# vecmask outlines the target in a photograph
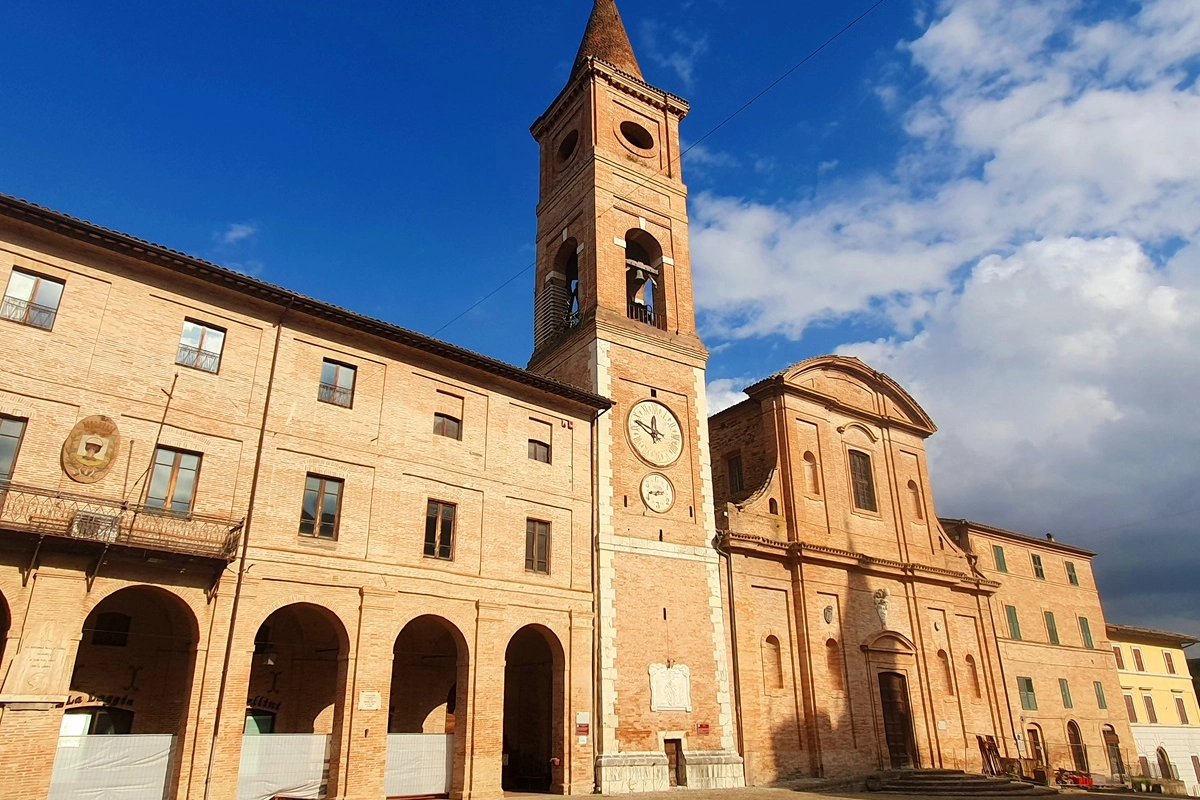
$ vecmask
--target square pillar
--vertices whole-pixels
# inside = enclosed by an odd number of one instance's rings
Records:
[[[349,800],[376,800],[385,797],[385,778],[388,742],[388,708],[395,637],[393,626],[397,597],[395,592],[363,588],[361,594],[358,652],[350,682],[352,689],[347,704],[343,734],[347,741],[346,765],[341,782],[341,796]]]

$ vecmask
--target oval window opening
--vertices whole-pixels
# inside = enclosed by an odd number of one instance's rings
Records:
[[[577,147],[579,139],[579,135],[578,131],[573,130],[564,137],[557,151],[557,159],[559,163],[565,163],[573,156]]]
[[[636,148],[643,150],[648,150],[654,147],[654,140],[650,132],[635,122],[629,121],[621,123],[620,128],[622,134],[627,141]]]

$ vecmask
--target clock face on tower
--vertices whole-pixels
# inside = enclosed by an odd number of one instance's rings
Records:
[[[670,510],[674,502],[674,487],[666,477],[658,473],[650,473],[643,478],[641,485],[641,493],[643,501],[648,508],[657,513],[665,513]]]
[[[653,400],[645,400],[636,404],[629,413],[627,421],[627,432],[634,449],[639,456],[654,466],[665,467],[677,461],[682,453],[683,445],[682,431],[677,419],[667,407]]]

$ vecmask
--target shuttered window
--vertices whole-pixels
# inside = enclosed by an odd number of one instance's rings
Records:
[[[874,487],[870,456],[865,453],[852,450],[849,454],[854,504],[856,508],[873,512],[877,511],[877,505]]]
[[[1005,607],[1010,636],[1011,639],[1019,640],[1022,638],[1016,607],[1011,605],[1006,605]]]
[[[525,571],[541,574],[549,574],[550,534],[550,523],[532,519],[527,519]]]

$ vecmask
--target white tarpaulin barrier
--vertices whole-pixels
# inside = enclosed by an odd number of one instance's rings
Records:
[[[238,800],[270,800],[278,795],[314,800],[323,797],[328,770],[330,739],[329,735],[295,734],[271,734],[267,735],[244,735],[243,740],[238,785]]]
[[[454,734],[433,735],[417,734],[390,734],[388,740],[385,786],[385,792],[388,797],[395,797],[444,794],[449,794],[454,747]]]
[[[173,735],[92,735],[88,736],[60,736],[47,800],[164,800],[174,740]]]

